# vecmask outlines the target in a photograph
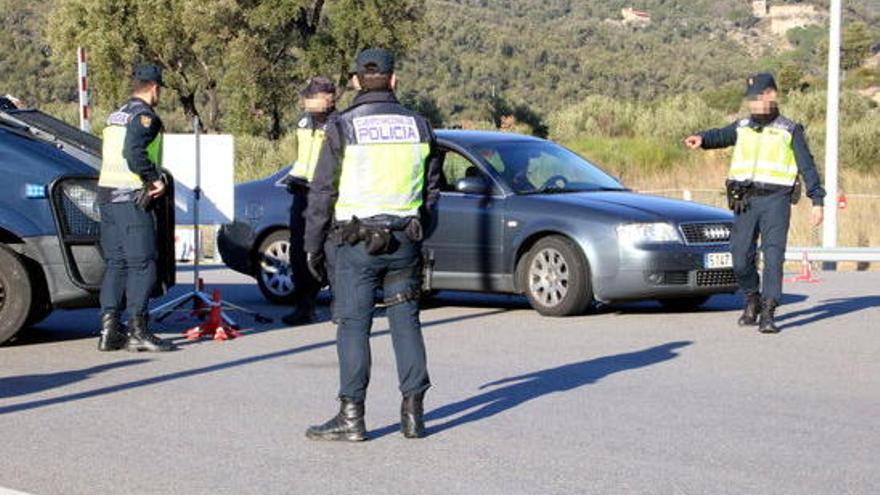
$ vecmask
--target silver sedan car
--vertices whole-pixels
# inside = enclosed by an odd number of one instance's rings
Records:
[[[729,245],[733,218],[730,212],[707,205],[635,193],[590,162],[552,141],[509,133],[445,130],[436,133],[444,155],[442,194],[432,231],[424,244],[426,288],[430,291],[446,290],[525,294],[534,309],[547,316],[566,316],[584,313],[596,302],[611,303],[655,298],[670,309],[688,309],[700,306],[712,295],[737,291]],[[286,302],[295,285],[288,269],[286,255],[289,194],[274,185],[286,169],[269,178],[238,186],[235,198],[243,213],[222,229],[218,242],[225,262],[234,269],[254,276],[269,299]]]

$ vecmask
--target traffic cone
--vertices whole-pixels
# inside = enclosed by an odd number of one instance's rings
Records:
[[[798,276],[793,278],[787,281],[793,282],[808,283],[816,283],[820,282],[820,279],[814,277],[813,272],[812,265],[809,260],[807,252],[804,252],[802,257],[801,272]]]
[[[213,340],[224,341],[233,339],[241,336],[241,333],[236,329],[228,325],[223,321],[221,297],[219,289],[214,289],[212,296],[212,302],[208,311],[206,321],[200,325],[183,332],[186,339],[192,341],[197,340],[202,337],[212,338]]]

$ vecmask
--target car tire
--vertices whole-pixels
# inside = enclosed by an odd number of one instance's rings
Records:
[[[588,263],[578,247],[567,238],[560,236],[550,236],[539,240],[522,259],[519,271],[520,277],[520,286],[525,293],[532,307],[541,315],[555,317],[571,316],[584,314],[593,304],[593,294]]]
[[[660,299],[659,302],[663,308],[670,311],[679,312],[696,310],[707,302],[711,296],[704,295],[702,296],[692,296],[664,299]]]
[[[255,270],[255,277],[262,293],[267,300],[276,304],[291,304],[295,302],[295,284],[289,262],[290,234],[288,230],[277,230],[265,237],[258,248],[256,255]]]
[[[4,246],[0,244],[0,343],[5,342],[13,337],[24,325],[31,311],[32,297],[31,281],[27,271],[19,256]]]

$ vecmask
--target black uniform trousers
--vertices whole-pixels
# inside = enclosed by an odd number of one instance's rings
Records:
[[[370,378],[371,359],[370,342],[376,289],[382,287],[386,300],[402,294],[414,294],[421,285],[421,266],[420,243],[411,241],[402,231],[393,234],[400,245],[391,254],[369,255],[363,242],[353,245],[344,244],[338,248],[335,280],[342,282],[333,287],[338,321],[337,346],[340,370],[340,385],[339,396],[364,401]],[[389,321],[393,346],[396,358],[400,392],[405,396],[423,392],[430,387],[424,344],[419,316],[419,302],[415,296],[404,302],[387,307],[386,313]]]
[[[100,246],[107,266],[102,285],[100,296],[102,312],[122,312],[126,303],[130,315],[146,314],[149,300],[157,282],[157,259],[158,255],[156,225],[153,213],[145,210],[133,202],[120,202],[100,204],[101,220]]]
[[[308,205],[308,186],[296,184],[291,186],[292,190],[292,201],[290,209],[290,230],[291,236],[290,241],[289,258],[294,284],[294,296],[297,305],[313,305],[321,288],[320,282],[316,281],[308,269],[304,245],[305,225],[304,213]],[[329,260],[331,255],[325,254]]]
[[[731,245],[734,263],[734,268],[741,290],[747,294],[761,291],[763,298],[780,302],[782,295],[783,272],[791,212],[791,191],[780,191],[769,194],[752,196],[749,207],[744,213],[736,215],[731,237]],[[759,239],[764,262],[763,273],[759,280],[757,265],[757,252]]]

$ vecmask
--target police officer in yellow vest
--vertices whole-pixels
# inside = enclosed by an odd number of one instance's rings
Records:
[[[338,245],[334,293],[338,323],[337,348],[340,371],[340,412],[324,424],[308,428],[307,438],[318,440],[360,441],[366,439],[364,404],[370,376],[370,337],[376,289],[382,287],[396,357],[400,391],[403,397],[401,408],[401,430],[406,438],[418,438],[424,435],[423,397],[430,385],[419,315],[419,294],[421,286],[421,242],[438,198],[441,161],[430,124],[425,118],[401,105],[394,94],[396,83],[393,55],[382,49],[367,49],[357,57],[353,83],[359,92],[348,109],[331,117],[327,127],[327,135],[310,190],[305,243],[310,268],[321,278],[323,241],[328,234]]]
[[[153,109],[158,105],[163,84],[161,67],[147,64],[137,66],[134,71],[132,96],[126,104],[109,116],[103,135],[102,165],[100,174],[98,199],[101,215],[101,248],[107,267],[101,290],[102,326],[98,347],[102,351],[120,350],[161,352],[172,350],[174,346],[150,333],[148,329],[147,307],[149,298],[157,283],[157,236],[155,219],[150,209],[150,202],[165,194],[166,186],[160,170],[161,165],[163,124]],[[126,304],[130,316],[128,334],[123,330],[120,320]]]
[[[784,258],[791,215],[791,204],[798,201],[800,194],[799,174],[806,186],[807,196],[812,200],[811,221],[817,227],[823,220],[823,203],[825,195],[814,161],[807,144],[802,126],[780,115],[777,102],[778,90],[772,74],[760,73],[748,78],[747,94],[751,116],[723,128],[710,130],[688,137],[684,143],[691,149],[713,149],[735,146],[727,183],[729,204],[736,214],[731,240],[735,273],[746,300],[745,309],[738,322],[742,326],[758,326],[761,333],[776,333],[780,331],[774,322],[776,308],[781,301]],[[759,238],[764,265],[760,283],[756,263]]]
[[[297,158],[286,180],[288,189],[292,196],[290,215],[291,240],[289,252],[291,270],[295,286],[294,296],[296,303],[294,311],[283,318],[283,322],[288,325],[301,325],[314,322],[316,299],[321,287],[321,282],[316,280],[308,270],[304,246],[305,224],[304,213],[306,209],[308,192],[325,136],[325,128],[328,118],[335,110],[336,88],[332,81],[324,77],[316,77],[311,79],[306,87],[301,93],[305,113],[298,123],[296,132],[297,138]],[[331,267],[335,251],[329,247],[326,253],[327,271],[332,273]]]

